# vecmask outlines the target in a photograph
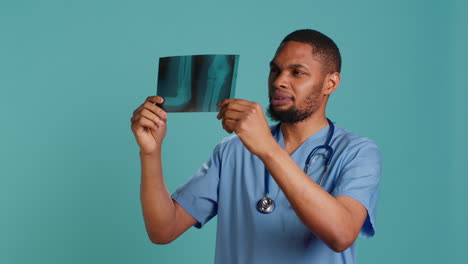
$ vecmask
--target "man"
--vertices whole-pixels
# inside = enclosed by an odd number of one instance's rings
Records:
[[[217,214],[218,220],[215,263],[355,263],[356,253],[354,243],[359,233],[367,238],[374,235],[375,210],[378,197],[381,165],[379,151],[375,144],[368,139],[359,137],[327,120],[325,112],[328,99],[340,83],[341,56],[335,42],[316,30],[298,30],[288,35],[281,43],[270,65],[269,86],[269,115],[280,123],[270,128],[259,104],[239,99],[227,99],[217,104],[221,110],[217,116],[226,132],[236,134],[226,139],[215,148],[211,157],[187,183],[170,196],[162,179],[161,146],[166,130],[167,114],[154,104],[162,103],[164,98],[150,97],[133,113],[132,128],[141,150],[142,173],[141,198],[145,223],[149,237],[154,243],[163,244],[171,242],[192,226],[199,228]]]

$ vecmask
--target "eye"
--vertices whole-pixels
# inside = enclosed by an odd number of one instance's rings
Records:
[[[303,77],[309,74],[305,71],[300,70],[296,69],[293,69],[292,72],[293,76],[296,77]]]
[[[270,74],[278,73],[279,72],[278,68],[272,67],[270,69]]]
[[[305,72],[303,72],[299,70],[294,70],[293,73],[294,75],[299,76],[305,75]]]

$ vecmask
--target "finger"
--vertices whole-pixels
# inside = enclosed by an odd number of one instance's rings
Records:
[[[234,101],[232,102],[224,105],[221,109],[217,116],[218,119],[221,119],[224,115],[224,113],[228,110],[236,111],[241,112],[245,112],[251,110],[252,106],[250,101],[249,104],[245,104],[242,102],[240,103],[236,101]]]
[[[160,119],[156,120],[148,119],[148,118],[144,116],[141,116],[132,123],[136,125],[137,125],[141,122],[145,122],[143,123],[146,124],[146,127],[151,128],[160,128],[166,125],[166,123],[165,121]],[[151,124],[147,123],[148,120],[150,122],[154,124]]]
[[[147,97],[146,101],[149,102],[155,103],[157,104],[161,104],[165,101],[163,97],[157,96],[151,96]]]
[[[164,120],[168,119],[167,118],[167,112],[163,110],[160,106],[158,106],[151,102],[146,102],[143,104],[143,108],[147,109],[152,112],[159,117]]]
[[[164,98],[160,96],[149,96],[147,97],[146,98],[144,103],[143,103],[134,111],[132,112],[134,113],[138,112],[144,106],[146,102],[155,103],[162,103],[164,102]]]
[[[145,103],[141,104],[138,108],[133,111],[133,115],[134,115],[140,111],[141,111],[142,107],[143,109],[144,104]],[[145,102],[146,104],[146,101]]]
[[[156,123],[156,122],[164,120],[161,117],[155,114],[151,111],[146,108],[145,108],[140,112],[140,116],[143,117],[144,117]]]
[[[144,103],[140,105],[137,109],[134,110],[133,114],[134,114],[139,111],[143,108],[144,108],[146,101],[149,104],[159,103],[159,104],[164,102],[164,98],[163,97],[155,96],[150,96],[148,97],[147,97]]]
[[[144,117],[148,119],[153,121],[154,122],[158,122],[156,121],[161,120],[161,118],[149,110],[145,108],[144,107],[141,111],[135,114],[134,115],[131,119],[131,121],[132,123],[137,121],[138,120],[142,117]]]
[[[146,102],[143,104],[133,112],[133,117],[132,119],[138,118],[141,114],[142,111],[146,109],[147,110],[153,113],[159,117],[160,119],[165,120],[167,119],[167,112],[164,111],[164,110],[150,102]]]
[[[237,123],[238,122],[233,120],[227,119],[223,119],[222,124],[224,130],[230,134],[234,132],[235,131],[235,127]]]
[[[222,107],[227,104],[229,104],[233,102],[245,105],[248,105],[252,103],[253,102],[241,99],[229,98],[230,99],[226,99],[219,102],[217,104],[218,107]]]
[[[228,107],[226,106],[222,108],[218,114],[217,117],[218,120],[224,118],[227,111],[243,113],[244,112],[248,109],[247,108],[241,107]]]
[[[237,121],[242,119],[245,115],[245,113],[244,111],[240,111],[228,109],[223,112],[223,114],[217,119],[226,119],[233,120]]]
[[[151,129],[157,129],[158,127],[158,126],[155,122],[144,117],[142,117],[132,123],[132,129],[136,132],[138,132],[138,130],[146,128]]]

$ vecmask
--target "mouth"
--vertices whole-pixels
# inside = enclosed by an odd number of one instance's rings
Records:
[[[272,106],[280,106],[285,105],[293,101],[293,97],[290,95],[286,93],[280,92],[275,92],[271,94],[270,99],[271,97],[270,102]]]

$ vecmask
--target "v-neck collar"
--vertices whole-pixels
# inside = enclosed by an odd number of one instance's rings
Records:
[[[292,153],[289,155],[292,157],[297,153],[299,153],[301,148],[312,144],[317,145],[325,144],[325,140],[328,134],[330,129],[330,125],[326,126],[310,136]],[[280,146],[284,149],[285,149],[284,139],[283,134],[281,128],[281,123],[278,123],[275,127],[273,131],[274,131],[274,136]],[[323,142],[319,141],[322,140]]]

